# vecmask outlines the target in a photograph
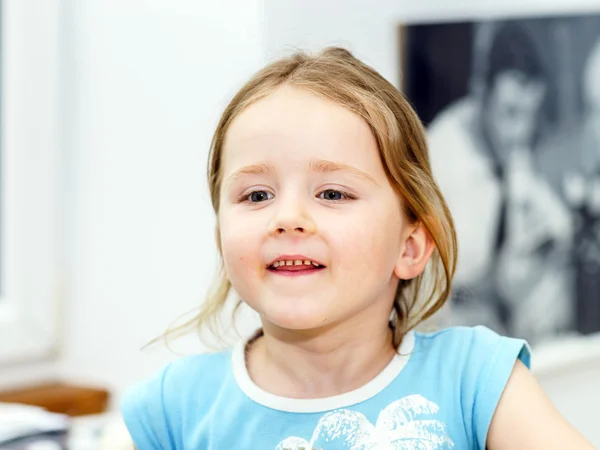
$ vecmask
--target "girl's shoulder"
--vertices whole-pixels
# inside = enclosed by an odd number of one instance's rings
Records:
[[[440,345],[447,345],[455,343],[463,344],[468,343],[479,345],[497,345],[503,342],[514,342],[520,345],[528,345],[526,341],[522,339],[505,336],[498,333],[485,326],[454,326],[445,328],[431,329],[419,329],[415,331],[416,336],[421,339]]]
[[[191,389],[199,385],[206,386],[223,379],[224,374],[230,369],[231,361],[231,349],[217,353],[195,354],[183,357],[175,360],[165,365],[157,371],[147,378],[140,381],[130,387],[126,392],[125,399],[135,394],[151,394],[160,389],[164,394],[169,393],[169,389],[174,388],[179,392],[183,389]]]
[[[466,327],[468,326],[455,326],[432,331],[419,330],[415,332],[416,339],[430,350],[434,351],[439,349],[448,352],[482,352],[498,351],[505,348],[518,349],[528,365],[530,357],[530,348],[528,344],[525,340],[517,338],[504,336],[486,327],[482,326]]]
[[[520,362],[530,368],[531,354],[529,346],[524,340],[503,336],[485,327],[476,327],[453,327],[433,332],[415,331],[415,344],[406,367],[405,378],[417,391],[430,394],[433,401],[442,408],[449,408],[466,426],[467,440],[471,446],[477,443],[476,448],[485,448],[489,427],[498,404],[516,365]]]
[[[429,360],[452,361],[455,365],[461,362],[467,372],[469,369],[480,370],[485,368],[489,370],[496,369],[498,365],[504,364],[511,370],[518,358],[526,367],[531,367],[531,349],[525,340],[500,335],[486,327],[481,326],[469,327],[462,327],[452,327],[430,332],[420,331],[415,331],[415,356],[419,359],[419,355],[425,357]]]
[[[154,448],[155,442],[160,442],[162,448],[175,448],[174,439],[170,425],[170,416],[184,415],[188,411],[199,412],[210,407],[223,384],[231,374],[231,350],[218,353],[190,355],[171,362],[147,378],[132,385],[125,391],[120,403],[121,412],[128,429],[138,448]]]

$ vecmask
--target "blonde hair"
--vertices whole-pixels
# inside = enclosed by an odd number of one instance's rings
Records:
[[[368,123],[376,139],[388,180],[401,199],[406,217],[412,222],[421,224],[432,238],[435,248],[427,269],[414,279],[400,281],[393,304],[392,319],[396,349],[405,333],[427,319],[442,307],[449,297],[456,263],[457,245],[454,227],[450,212],[431,172],[424,129],[419,119],[407,100],[397,89],[373,69],[357,59],[346,49],[331,47],[314,56],[300,52],[272,63],[254,75],[233,98],[224,111],[212,139],[208,167],[208,178],[213,208],[218,215],[220,205],[221,169],[223,146],[227,132],[233,120],[249,106],[265,97],[284,84],[306,90],[357,114]],[[224,308],[232,287],[222,263],[213,285],[199,311],[192,319],[166,332],[163,337],[179,336],[193,330],[199,331],[206,327],[218,337],[219,315]],[[243,301],[238,300],[235,311]],[[219,237],[217,223],[217,242]]]

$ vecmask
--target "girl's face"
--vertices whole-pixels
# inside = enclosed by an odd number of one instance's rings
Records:
[[[402,267],[412,251],[409,236],[413,228],[404,221],[400,202],[385,175],[375,139],[367,123],[354,113],[305,91],[285,86],[251,106],[236,118],[229,129],[223,151],[221,202],[219,216],[221,247],[225,268],[234,288],[244,301],[261,315],[262,321],[287,330],[313,330],[351,320],[363,324],[371,320],[387,321]]]

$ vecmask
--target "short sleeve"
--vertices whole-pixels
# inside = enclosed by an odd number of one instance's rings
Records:
[[[165,368],[152,377],[129,388],[123,396],[120,406],[124,421],[137,449],[142,450],[168,450],[173,448],[164,405],[164,394],[163,390],[164,378],[168,368]]]
[[[515,365],[519,359],[526,367],[530,368],[531,353],[528,344],[524,340],[505,337],[499,335],[485,327],[474,327],[467,366],[465,368],[463,391],[471,408],[472,438],[476,448],[485,449],[488,431],[497,406]]]

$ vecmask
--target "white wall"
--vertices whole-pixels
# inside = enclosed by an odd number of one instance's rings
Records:
[[[164,350],[141,353],[138,348],[165,328],[175,317],[199,305],[216,265],[213,220],[205,177],[207,156],[211,134],[222,109],[239,84],[263,63],[261,1],[241,0],[220,2],[145,0],[71,0],[65,12],[64,34],[65,128],[63,136],[69,161],[71,228],[68,244],[71,282],[66,317],[64,348],[59,368],[65,378],[111,387],[117,398],[128,384],[147,376],[175,356]]]
[[[56,253],[59,244],[55,238],[61,224],[53,221],[60,213],[54,200],[54,179],[47,165],[53,159],[56,148],[56,134],[58,93],[56,88],[58,64],[57,58],[58,0],[50,0],[40,3],[33,0],[3,0],[2,5],[2,56],[1,79],[2,95],[1,116],[2,124],[0,170],[2,199],[0,207],[3,219],[0,228],[2,236],[1,260],[0,325],[0,388],[31,384],[53,376],[56,370],[55,328],[47,316],[54,308],[56,277],[61,275]],[[44,217],[49,223],[42,229],[36,227],[35,218]],[[27,277],[39,277],[36,284],[26,282]],[[36,259],[29,264],[21,263],[30,255]]]
[[[296,47],[317,50],[327,45],[338,44],[346,46],[374,67],[391,82],[399,87],[399,56],[397,26],[404,22],[426,22],[444,19],[482,18],[504,16],[522,16],[539,14],[584,12],[589,11],[600,12],[600,0],[575,0],[568,2],[561,0],[496,0],[492,1],[470,0],[429,0],[425,1],[401,0],[377,0],[366,2],[359,0],[345,0],[343,9],[338,2],[321,2],[317,0],[267,0],[266,17],[267,29],[265,45],[270,58]],[[558,408],[587,438],[600,448],[600,432],[597,407],[600,403],[600,359],[588,363],[538,374],[538,379]]]

